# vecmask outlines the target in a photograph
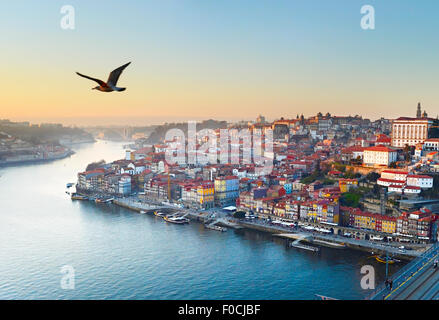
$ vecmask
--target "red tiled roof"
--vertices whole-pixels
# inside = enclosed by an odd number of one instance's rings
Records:
[[[383,145],[379,145],[377,146],[376,146],[365,148],[364,152],[365,151],[383,152],[395,152],[397,151],[393,149],[385,146]]]
[[[382,173],[400,174],[402,174],[407,175],[408,173],[407,171],[403,171],[391,170],[383,170]]]
[[[378,181],[393,183],[398,184],[405,184],[406,181],[400,180],[396,180],[383,178],[379,178]]]
[[[426,179],[433,179],[433,177],[426,175],[408,175],[407,178],[411,178]]]

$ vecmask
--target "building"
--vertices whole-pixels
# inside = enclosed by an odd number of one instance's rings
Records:
[[[128,174],[124,174],[120,177],[119,184],[119,192],[117,193],[124,195],[129,195],[131,192],[131,176]]]
[[[430,210],[424,208],[418,211],[409,213],[405,211],[401,216],[397,218],[397,234],[406,236],[413,239],[423,242],[430,242],[436,240],[435,224],[437,220],[437,216],[433,214]]]
[[[345,193],[350,191],[350,190],[358,187],[358,180],[356,179],[339,179],[339,186],[340,192]]]
[[[235,176],[224,176],[215,178],[214,183],[215,197],[215,201],[218,206],[236,205],[236,200],[239,196],[239,178]]]
[[[338,225],[340,221],[339,214],[339,205],[338,201],[332,201],[324,199],[319,199],[312,201],[307,201],[300,204],[299,215],[299,219],[303,221],[318,223],[322,223]],[[296,213],[295,211],[296,207],[292,206],[293,211],[287,212],[294,216]]]
[[[77,187],[81,189],[90,190],[99,190],[102,185],[103,178],[105,173],[105,169],[95,169],[97,170],[85,171],[87,172],[78,173],[78,182]]]
[[[426,140],[425,139],[423,146],[423,150],[428,151],[439,151],[439,138],[431,138]]]
[[[364,212],[358,209],[354,209],[349,213],[348,226],[356,228],[391,234],[395,233],[397,229],[397,219],[393,217],[390,217],[374,213]]]
[[[429,129],[433,126],[434,120],[426,117],[416,118],[401,117],[392,121],[392,147],[402,148],[406,146],[415,146],[420,143],[422,143],[429,138]]]
[[[428,189],[433,188],[434,179],[430,176],[426,175],[421,175],[411,174],[407,171],[389,170],[383,170],[381,173],[381,177],[377,180],[377,184],[382,186],[387,187],[389,192],[393,192],[409,194],[417,194],[421,193],[422,189]]]
[[[364,149],[363,164],[367,166],[389,166],[393,162],[397,161],[397,151],[391,148],[381,145],[375,146]]]

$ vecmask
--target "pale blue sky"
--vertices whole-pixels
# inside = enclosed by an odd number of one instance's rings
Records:
[[[269,118],[292,117],[299,113],[310,115],[319,111],[337,114],[361,114],[372,118],[413,115],[418,101],[423,102],[432,117],[438,113],[438,60],[439,2],[432,0],[333,0],[286,1],[282,0],[233,0],[211,1],[206,0],[144,1],[23,1],[17,0],[2,6],[0,13],[0,36],[4,43],[0,55],[7,77],[2,77],[1,118],[16,118],[53,119],[71,123],[90,116],[95,121],[116,123],[115,119],[157,122],[164,120],[209,118],[228,119],[255,118],[260,112]],[[123,94],[102,95],[90,90],[93,83],[75,77],[74,70],[106,79],[108,71],[128,61],[134,61],[120,80],[129,88]],[[76,9],[76,30],[68,31],[60,29],[60,8],[67,3]],[[367,4],[374,5],[376,12],[376,30],[366,31],[360,28],[360,8]],[[23,78],[35,85],[26,94],[22,94]]]

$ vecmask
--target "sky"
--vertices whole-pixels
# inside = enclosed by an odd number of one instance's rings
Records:
[[[296,117],[297,113],[309,116],[320,112],[338,115],[360,115],[374,119],[382,117],[414,116],[418,100],[432,117],[438,113],[439,44],[437,35],[439,30],[439,2],[435,0],[223,0],[154,0],[98,1],[50,0],[34,1],[14,0],[2,5],[0,12],[0,38],[3,42],[0,57],[2,67],[0,81],[0,118],[83,125],[98,124],[147,124],[185,120],[217,119],[222,120],[250,120],[261,114],[270,120]],[[129,61],[133,61],[121,76],[118,85],[128,89],[123,92],[103,93],[91,89],[96,83],[76,76],[75,71],[106,80],[110,71]],[[362,15],[360,10],[363,5],[372,5],[375,9],[375,30],[363,30],[360,25]],[[63,5],[72,5],[75,10],[75,30],[63,30],[59,23],[64,15],[60,11]]]

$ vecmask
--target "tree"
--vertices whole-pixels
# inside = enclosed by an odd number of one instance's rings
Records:
[[[95,170],[96,169],[101,167],[106,164],[105,160],[99,160],[101,161],[93,162],[87,165],[86,170],[87,171]]]
[[[378,173],[374,172],[371,172],[367,174],[366,178],[369,182],[374,183],[379,179],[380,175]]]
[[[244,219],[246,214],[244,211],[236,211],[233,215],[234,218],[239,219]]]

